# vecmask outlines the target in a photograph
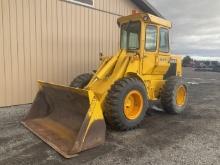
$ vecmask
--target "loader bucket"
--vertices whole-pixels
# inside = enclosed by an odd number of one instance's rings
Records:
[[[72,158],[75,154],[85,150],[93,148],[99,145],[104,143],[105,139],[105,135],[106,127],[105,122],[103,117],[103,113],[99,102],[92,91],[89,91],[78,89],[57,85],[41,82],[39,82],[40,86],[40,89],[30,110],[27,116],[22,122],[22,124],[43,140],[45,142],[66,158]]]

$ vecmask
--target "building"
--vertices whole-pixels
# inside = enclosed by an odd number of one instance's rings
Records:
[[[100,52],[107,55],[115,54],[118,49],[119,43],[119,30],[116,19],[120,16],[131,14],[132,10],[143,11],[162,17],[159,12],[154,9],[146,0],[0,0],[0,107],[30,103],[32,102],[38,89],[36,81],[40,80],[62,84],[69,84],[75,75],[85,72],[89,72],[95,69],[99,62],[98,57]]]

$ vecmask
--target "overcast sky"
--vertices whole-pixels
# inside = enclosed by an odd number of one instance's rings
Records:
[[[216,56],[220,57],[220,0],[148,0],[164,17],[172,21],[173,25],[171,32],[171,48],[173,53],[188,55],[211,56]]]

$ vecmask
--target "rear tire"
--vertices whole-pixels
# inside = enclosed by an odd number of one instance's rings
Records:
[[[87,73],[83,74],[82,74],[78,76],[71,82],[70,87],[79,88],[84,89],[82,88],[86,87],[92,78],[93,76],[93,74]]]
[[[136,78],[130,77],[128,78],[123,78],[115,82],[116,83],[112,86],[107,95],[104,107],[105,107],[105,111],[104,113],[106,121],[110,126],[112,128],[118,130],[123,130],[121,131],[130,130],[136,128],[142,122],[144,118],[149,105],[148,103],[147,92],[146,93],[145,85],[140,81]]]
[[[174,114],[178,114],[182,113],[185,109],[188,101],[187,86],[182,79],[182,78],[174,76],[172,77],[171,77],[167,80],[163,89],[161,93],[161,103],[163,108],[167,113]]]

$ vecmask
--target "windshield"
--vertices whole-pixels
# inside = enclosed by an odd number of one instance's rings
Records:
[[[123,49],[132,50],[130,51],[138,50],[140,45],[139,46],[140,42],[140,32],[141,26],[140,22],[128,22],[130,23],[126,23],[121,26],[121,49]]]

